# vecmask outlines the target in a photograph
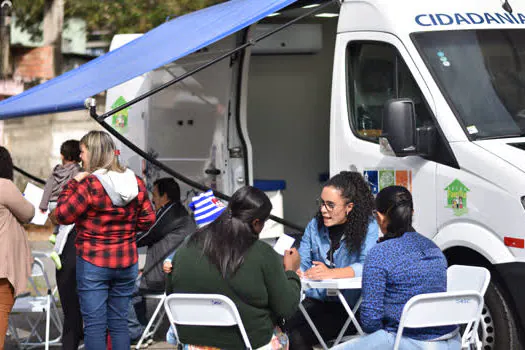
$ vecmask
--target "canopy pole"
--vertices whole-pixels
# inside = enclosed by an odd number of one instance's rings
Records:
[[[14,165],[13,164],[13,169],[22,175],[40,184],[45,185],[46,182],[44,180],[37,177]]]
[[[96,107],[93,103],[90,107],[91,116],[108,132],[120,141],[125,145],[144,159],[180,181],[192,187],[205,192],[211,189],[177,172],[151,156],[145,152],[129,140],[114,129],[108,124],[103,121],[99,121],[96,117]],[[270,219],[285,226],[286,226],[303,233],[304,227],[290,222],[276,216],[270,215]],[[215,190],[213,190],[216,197],[228,201],[230,200],[230,196]]]
[[[279,32],[295,23],[316,13],[334,3],[340,4],[338,0],[332,0],[284,24],[275,29],[256,38],[248,40],[247,42],[228,52],[206,63],[201,66],[178,77],[156,88],[145,93],[122,105],[99,116],[96,116],[96,120],[100,122],[112,115],[127,108],[165,89],[170,86],[179,82],[203,70],[212,65],[225,59],[238,52],[255,45],[259,42],[272,35]]]
[[[260,41],[325,8],[334,3],[340,4],[338,0],[333,0],[308,12],[257,38],[249,40],[242,45],[217,58],[158,87],[112,110],[99,116],[96,111],[96,103],[95,99],[91,98],[85,101],[86,108],[90,110],[90,116],[96,121],[108,132],[125,145],[144,159],[180,181],[192,187],[205,192],[211,189],[181,174],[162,163],[142,150],[138,146],[122,135],[105,122],[106,118],[147,98],[201,71],[210,66],[227,58],[236,53],[256,44]],[[270,214],[270,219],[287,227],[303,232],[304,227],[275,216]],[[229,201],[231,197],[218,191],[213,191],[218,198]]]

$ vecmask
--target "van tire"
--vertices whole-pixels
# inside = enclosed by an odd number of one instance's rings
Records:
[[[497,283],[493,278],[484,296],[485,304],[483,308],[481,322],[480,320],[479,334],[483,350],[505,350],[514,349],[518,350],[523,349],[519,342],[519,336],[517,324],[512,314],[512,309],[504,297],[503,289]]]

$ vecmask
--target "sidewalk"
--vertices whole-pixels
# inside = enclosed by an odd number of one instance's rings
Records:
[[[52,227],[39,227],[30,225],[32,226],[26,228],[28,232],[31,250],[34,252],[50,253],[52,249],[52,245],[48,242],[48,238],[52,231]],[[165,342],[165,337],[169,324],[166,316],[162,324],[159,328],[155,337],[154,342],[148,349],[175,349],[175,347]],[[50,259],[44,258],[43,261],[53,289],[56,284],[55,277],[55,267],[53,263]],[[10,337],[6,338],[5,350],[14,350],[18,348]],[[24,329],[29,329],[29,325],[25,324],[23,317],[17,315],[15,319],[17,325]],[[150,317],[155,308],[155,301],[147,302],[148,317]],[[45,335],[45,322],[41,322],[39,329],[39,333],[43,336]],[[56,333],[52,328],[51,333],[51,338],[56,337]],[[60,349],[60,347],[50,347],[50,349]],[[36,349],[45,349],[43,347]]]

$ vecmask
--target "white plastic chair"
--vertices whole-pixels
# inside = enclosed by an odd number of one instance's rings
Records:
[[[406,304],[403,310],[398,329],[394,346],[394,350],[398,350],[404,328],[419,328],[463,324],[467,324],[466,330],[462,338],[462,344],[469,344],[471,339],[465,337],[472,337],[472,329],[477,329],[483,305],[483,297],[478,291],[461,291],[459,292],[449,292],[422,294],[412,297]]]
[[[484,296],[490,282],[491,276],[489,270],[483,267],[460,265],[452,265],[447,270],[447,291],[457,291],[474,290],[479,292],[483,296]]]
[[[17,297],[10,315],[9,330],[21,349],[26,349],[44,346],[46,350],[51,346],[61,346],[62,326],[62,322],[60,316],[52,290],[43,262],[39,258],[34,258],[31,276],[29,279],[29,283],[32,288],[32,292],[22,296]],[[26,321],[30,327],[30,334],[26,337],[21,337],[15,323],[14,319],[16,315],[24,315]],[[39,290],[35,279],[44,281],[47,292],[44,296]],[[45,337],[44,340],[38,332],[38,328],[45,316]],[[50,340],[50,328],[52,324],[58,332],[58,336],[54,339]],[[35,313],[37,316],[35,321]]]
[[[144,341],[149,337],[153,337],[156,333],[158,329],[162,322],[163,318],[165,314],[165,310],[163,308],[164,302],[166,298],[166,294],[165,293],[161,294],[146,294],[142,296],[147,300],[150,299],[158,300],[158,302],[154,312],[145,329],[141,337],[135,347],[136,350],[140,349]]]
[[[484,296],[489,285],[491,276],[489,270],[483,267],[460,265],[452,265],[447,270],[447,291],[452,292],[471,290],[477,291],[483,296]],[[474,340],[476,349],[481,349],[482,344],[479,339],[478,328],[475,328],[471,330],[475,335],[475,337],[471,337],[470,335],[464,335],[464,338],[468,338]],[[464,348],[468,347],[468,344],[463,343],[462,346]]]
[[[168,295],[164,303],[166,312],[170,321],[170,325],[173,329],[178,340],[178,334],[176,329],[176,325],[195,326],[215,326],[224,327],[237,325],[241,333],[246,349],[251,349],[251,345],[236,306],[231,299],[225,296],[216,294],[175,294]]]

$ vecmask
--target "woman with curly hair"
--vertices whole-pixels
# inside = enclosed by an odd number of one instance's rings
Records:
[[[378,226],[373,217],[374,201],[369,185],[359,173],[344,171],[333,177],[324,185],[321,196],[318,200],[319,212],[309,223],[302,238],[299,252],[301,259],[301,268],[298,274],[302,277],[317,280],[358,277],[362,275],[363,264],[368,251],[374,246],[378,239]],[[306,292],[306,297],[302,303],[318,329],[323,339],[331,339],[335,338],[349,316],[336,296],[328,296],[325,289],[311,289]],[[311,349],[318,341],[302,313],[298,313],[284,323],[290,339],[290,349]],[[360,292],[356,290],[347,290],[343,293],[350,306],[356,303]]]

